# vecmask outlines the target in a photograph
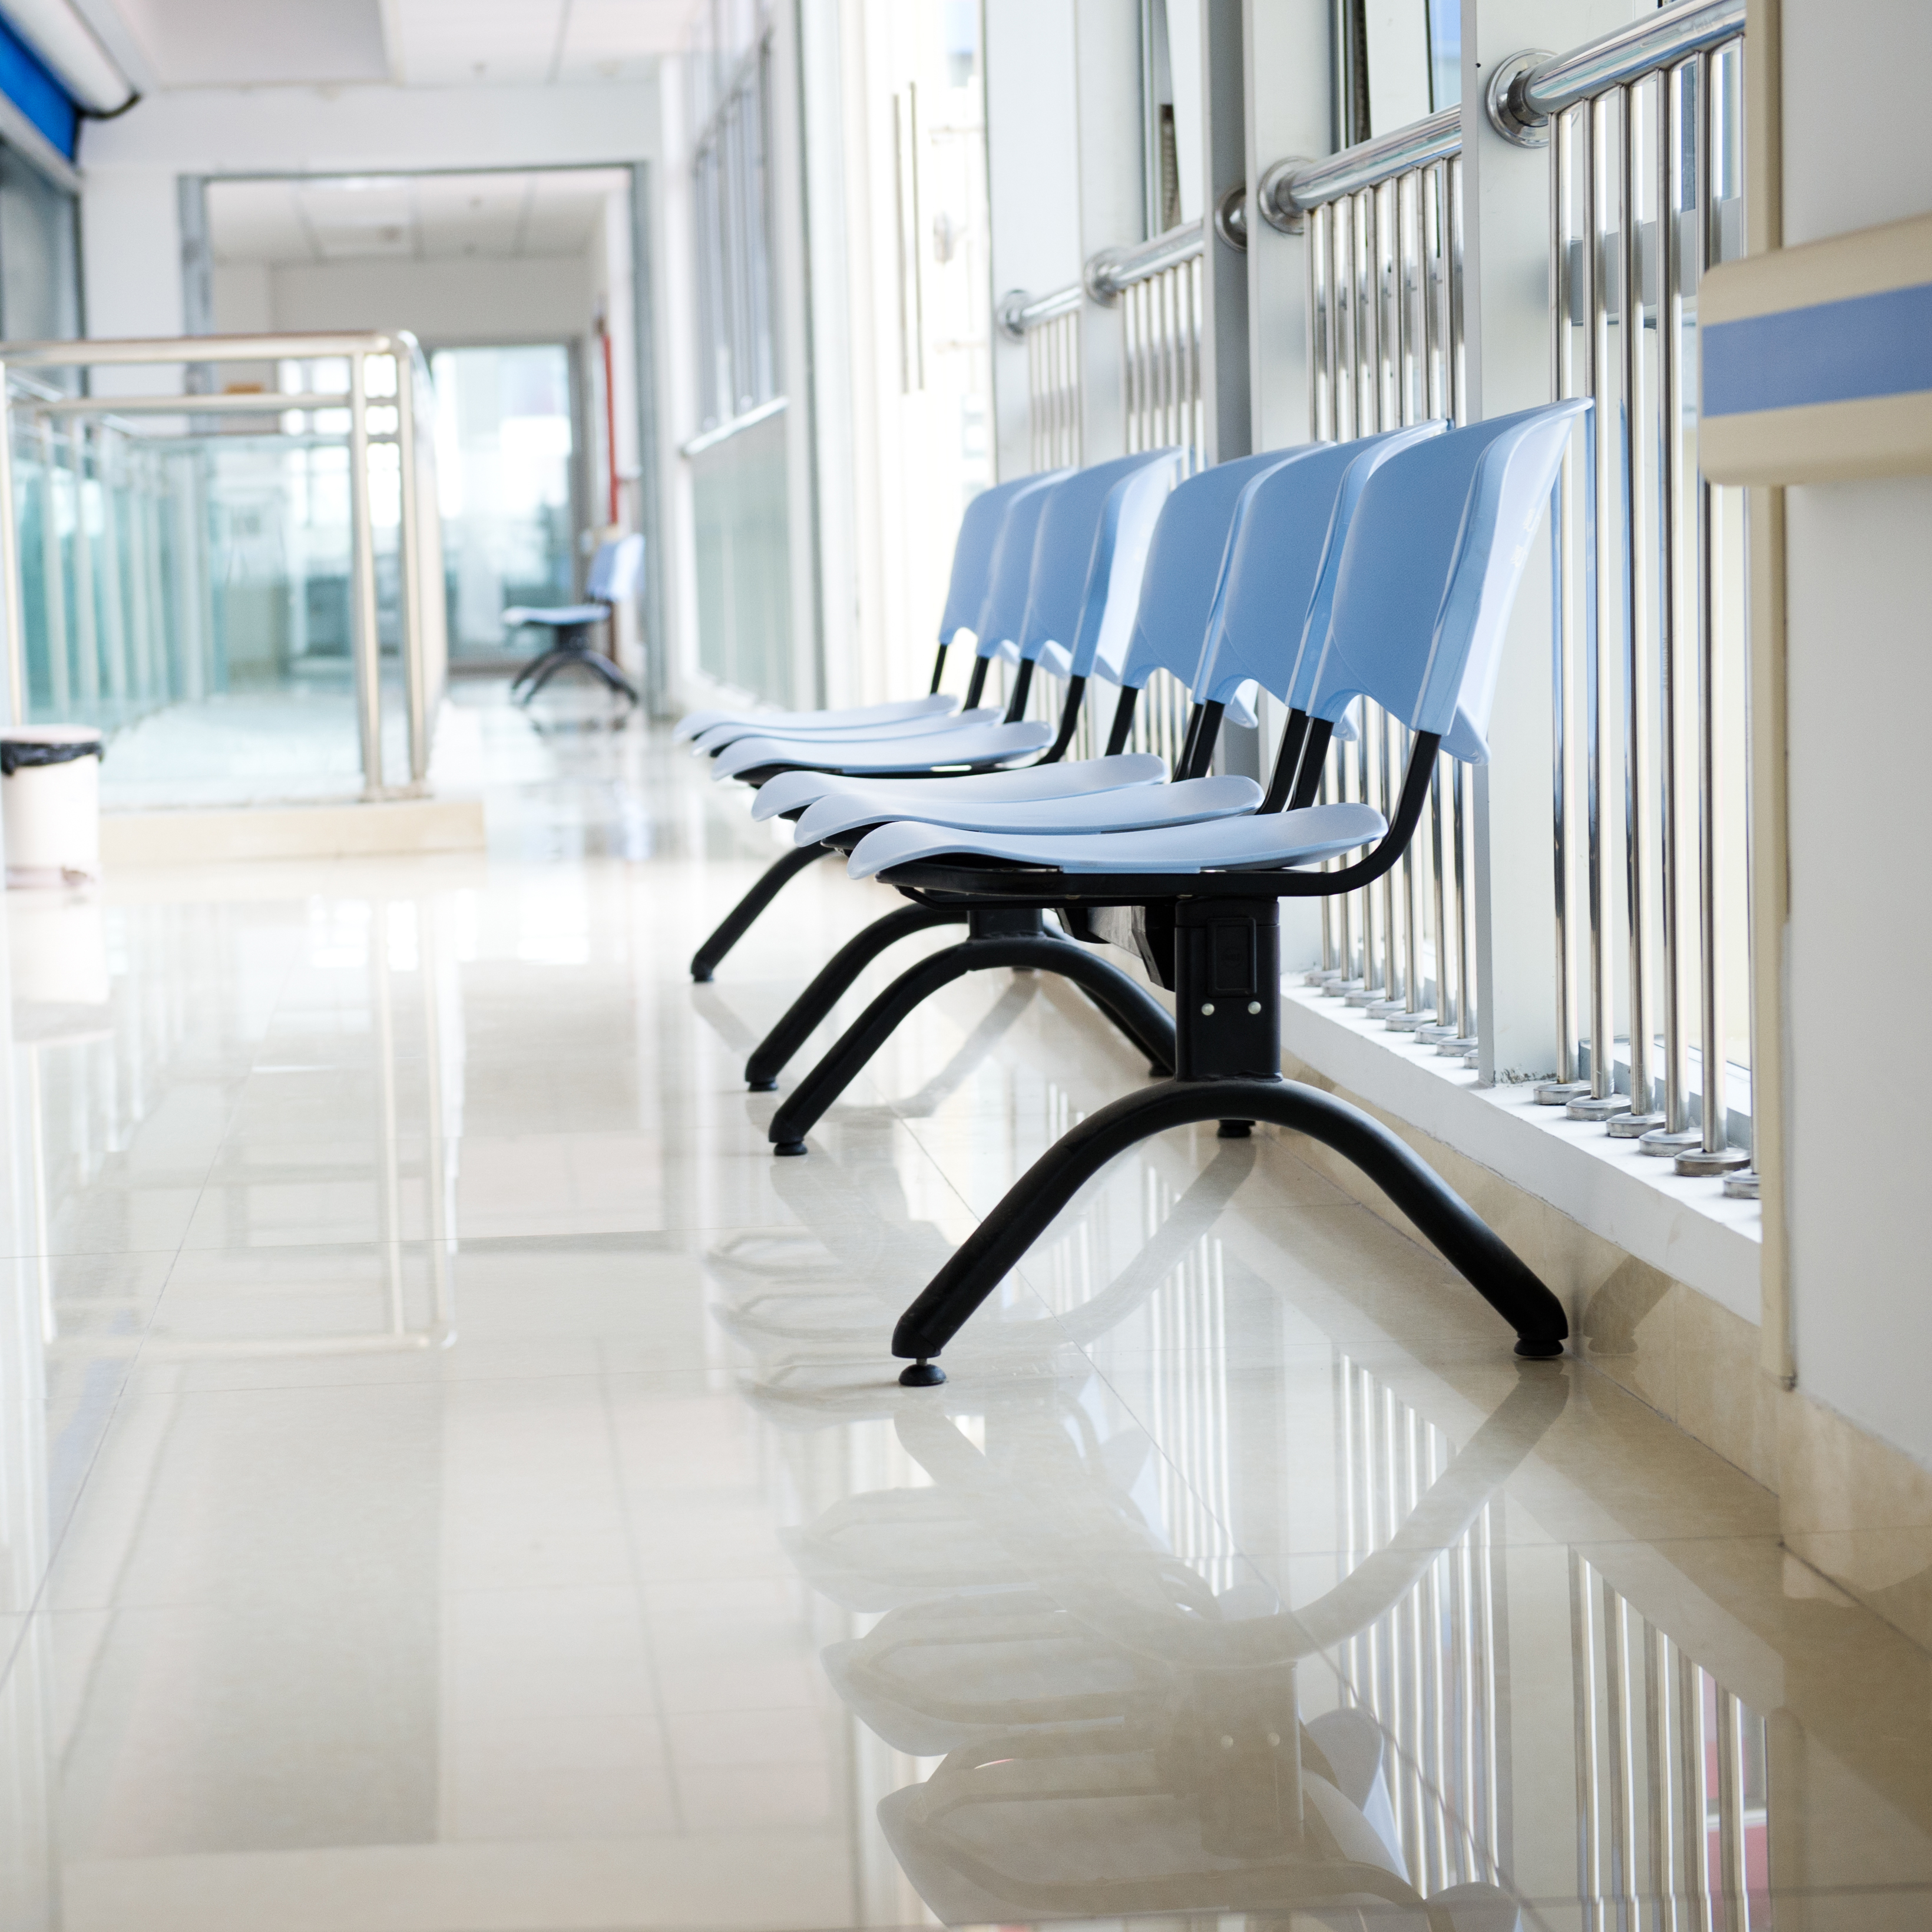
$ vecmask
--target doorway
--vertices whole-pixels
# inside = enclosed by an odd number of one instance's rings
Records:
[[[452,660],[496,660],[518,642],[506,632],[501,614],[512,606],[555,607],[574,602],[573,537],[580,522],[574,500],[577,447],[572,353],[565,343],[443,348],[431,352],[430,368],[436,396],[437,479],[442,517],[449,648]]]

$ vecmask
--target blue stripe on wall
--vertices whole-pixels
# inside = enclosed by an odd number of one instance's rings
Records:
[[[76,154],[78,118],[76,106],[63,85],[3,17],[0,19],[0,93],[3,93],[64,158],[71,162]]]
[[[1710,326],[1702,337],[1702,410],[1708,418],[1932,390],[1932,284],[1924,284]]]

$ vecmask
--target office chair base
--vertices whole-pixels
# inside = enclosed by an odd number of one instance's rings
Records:
[[[557,672],[574,666],[589,671],[610,690],[628,698],[633,710],[640,705],[640,694],[628,677],[606,658],[583,646],[560,644],[550,648],[526,664],[512,682],[510,692],[517,701],[526,706]]]
[[[830,853],[830,848],[822,844],[794,848],[774,860],[692,958],[689,970],[692,980],[699,983],[710,982],[718,966],[792,877]]]
[[[1049,935],[1036,909],[988,909],[968,913],[969,938],[923,959],[903,974],[872,1001],[786,1100],[768,1127],[769,1138],[781,1151],[802,1140],[902,1022],[924,1000],[950,982],[976,970],[1026,965],[1042,968],[1072,981],[1150,1062],[1172,1066],[1173,1022],[1160,1004],[1129,975],[1075,941]]]

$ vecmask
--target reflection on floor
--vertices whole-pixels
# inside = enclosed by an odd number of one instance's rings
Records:
[[[952,1348],[944,1389],[902,1390],[884,1348],[893,1316],[1017,1172],[1069,1122],[1145,1073],[1065,987],[1006,974],[958,987],[916,1019],[830,1116],[807,1160],[772,1161],[741,1060],[817,961],[891,898],[816,868],[704,988],[682,974],[692,945],[772,850],[742,809],[659,740],[532,728],[501,706],[475,714],[493,786],[489,857],[256,867],[129,879],[97,902],[8,902],[14,1010],[0,1378],[0,1925],[80,1932],[796,1928],[1258,1915],[1298,1928],[1920,1928],[1932,1920],[1932,1678],[1924,1654],[1780,1551],[1772,1498],[1583,1366],[1516,1363],[1506,1331],[1448,1269],[1330,1187],[1278,1136],[1169,1136],[1103,1175]]]

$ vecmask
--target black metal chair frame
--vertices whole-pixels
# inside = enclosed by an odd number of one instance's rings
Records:
[[[1516,1354],[1532,1358],[1561,1354],[1569,1327],[1562,1303],[1486,1223],[1400,1138],[1358,1108],[1280,1074],[1279,901],[1340,894],[1374,882],[1396,864],[1416,829],[1428,796],[1440,737],[1416,733],[1394,821],[1370,853],[1339,870],[1258,869],[1183,874],[1076,874],[977,862],[910,864],[882,875],[921,905],[986,914],[998,908],[1059,911],[1084,930],[1100,908],[1130,908],[1137,916],[1144,956],[1176,1002],[1173,1076],[1102,1108],[1056,1142],[1012,1188],[901,1316],[891,1352],[913,1363],[899,1378],[906,1386],[933,1386],[945,1378],[934,1359],[1088,1179],[1118,1155],[1151,1135],[1213,1119],[1234,1134],[1262,1121],[1306,1135],[1332,1148],[1372,1180],[1517,1332]],[[780,1109],[769,1131],[782,1152],[811,1104],[829,1105],[833,1070],[849,1079],[915,1000],[896,998],[911,974],[876,1000],[802,1088]],[[1332,728],[1292,712],[1268,796],[1297,808],[1312,803]]]
[[[634,684],[614,663],[592,648],[590,635],[594,623],[610,622],[613,613],[606,605],[602,618],[553,626],[553,639],[545,650],[525,664],[512,682],[511,694],[519,702],[527,704],[556,673],[573,666],[590,672],[609,688],[628,698],[633,710],[640,705],[640,694]],[[526,620],[519,628],[530,628],[542,620]]]

